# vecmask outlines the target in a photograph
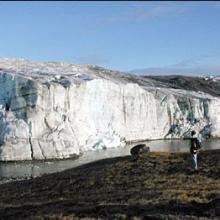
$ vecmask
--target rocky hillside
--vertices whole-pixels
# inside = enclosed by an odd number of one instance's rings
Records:
[[[188,136],[191,129],[195,129],[216,138],[220,136],[220,120],[218,116],[220,112],[220,100],[218,96],[217,85],[210,91],[211,86],[207,84],[206,89],[195,89],[193,85],[199,85],[202,79],[193,77],[194,84],[187,87],[180,86],[177,79],[166,82],[165,78],[147,77],[142,77],[105,69],[91,65],[77,65],[55,62],[39,63],[25,60],[4,59],[0,61],[0,161],[64,158],[73,157],[92,149],[124,146],[127,141],[131,141],[164,138],[179,138]],[[170,85],[177,81],[176,87]]]
[[[178,89],[195,91],[198,92],[202,92],[207,93],[213,96],[219,97],[220,95],[220,81],[219,77],[200,77],[180,76],[143,76],[144,79],[149,79],[154,81],[154,84],[161,87]]]

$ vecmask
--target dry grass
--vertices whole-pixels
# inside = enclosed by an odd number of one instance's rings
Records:
[[[71,219],[86,218],[90,219],[102,216],[110,216],[117,219],[136,218],[151,215],[158,219],[161,219],[171,213],[174,217],[186,215],[193,216],[213,217],[220,216],[220,210],[214,206],[220,201],[220,150],[215,151],[203,152],[199,155],[199,172],[194,172],[191,168],[191,159],[189,154],[183,153],[148,153],[138,160],[134,161],[129,157],[124,157],[107,159],[85,165],[56,174],[52,174],[31,180],[18,182],[2,185],[0,189],[0,215],[8,219],[15,217],[19,213],[22,218],[47,219]]]

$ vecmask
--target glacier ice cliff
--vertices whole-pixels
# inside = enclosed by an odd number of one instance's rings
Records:
[[[124,146],[127,141],[167,138],[179,138],[188,136],[191,129],[206,133],[214,137],[220,136],[220,98],[204,92],[169,88],[160,86],[152,79],[104,69],[93,65],[75,65],[55,62],[39,63],[25,60],[9,59],[0,59],[0,161],[66,158],[78,155],[88,150],[103,148]]]

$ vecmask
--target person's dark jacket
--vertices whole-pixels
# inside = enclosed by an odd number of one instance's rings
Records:
[[[198,139],[196,138],[191,138],[191,145],[190,150],[191,154],[194,154],[198,152],[198,151],[201,147],[201,145]]]

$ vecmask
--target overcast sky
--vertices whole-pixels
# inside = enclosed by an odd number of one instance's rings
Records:
[[[137,70],[137,72],[144,72],[148,74],[199,74],[203,75],[212,74],[220,74],[220,2],[137,2],[132,2],[0,2],[0,57],[5,57],[24,58],[39,61],[62,61],[76,63],[96,64],[102,66],[112,69],[124,71]]]

